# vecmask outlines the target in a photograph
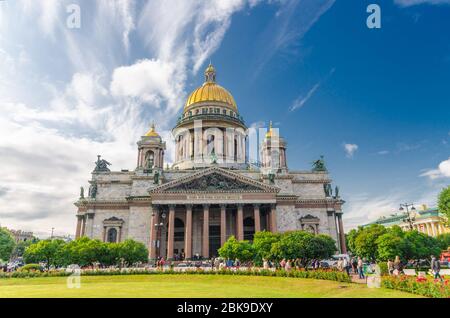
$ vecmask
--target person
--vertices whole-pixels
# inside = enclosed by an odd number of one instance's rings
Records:
[[[394,260],[394,265],[393,263],[394,269],[394,270],[395,273],[393,274],[397,275],[401,274],[403,270],[402,264],[400,259],[399,256],[396,256]]]
[[[267,260],[265,259],[263,259],[263,269],[269,269],[269,265]]]
[[[440,261],[435,258],[435,256],[432,256],[431,261],[431,269],[434,275],[434,278],[435,280],[438,279],[442,282],[443,282],[443,279],[440,274],[440,269],[441,269],[440,265]]]
[[[235,262],[235,264],[234,264],[237,269],[239,269],[240,265],[241,265],[239,259],[236,259]]]
[[[361,258],[362,257],[358,257],[357,265],[357,269],[359,277],[359,279],[365,279],[364,273],[363,270],[363,262]]]
[[[349,267],[350,268],[348,259],[345,256],[343,259],[343,267],[348,276],[350,275],[349,271]]]
[[[351,261],[352,271],[355,275],[357,272],[357,259],[354,257],[352,257]]]
[[[343,261],[342,257],[340,257],[337,263],[337,269],[340,271],[344,270],[343,269]]]
[[[387,265],[388,273],[389,275],[393,275],[394,268],[394,264],[391,259],[388,259]]]
[[[292,267],[291,265],[291,261],[290,260],[287,260],[286,264],[285,262],[285,268],[283,268],[287,271],[290,271]]]
[[[280,263],[281,270],[282,269],[284,269],[286,264],[286,260],[284,259],[282,259]]]

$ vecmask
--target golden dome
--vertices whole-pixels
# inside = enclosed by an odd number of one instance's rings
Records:
[[[160,137],[158,133],[155,131],[155,127],[154,123],[152,123],[151,128],[145,135],[147,137]]]
[[[192,92],[189,96],[184,107],[185,111],[190,105],[197,103],[204,102],[219,102],[224,103],[231,107],[237,112],[237,106],[233,97],[226,89],[219,85],[215,81],[215,70],[211,62],[205,71],[205,81],[203,85]]]

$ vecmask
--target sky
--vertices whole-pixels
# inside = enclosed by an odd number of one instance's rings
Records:
[[[288,143],[287,158],[290,169],[309,170],[313,161],[324,155],[328,170],[344,201],[344,226],[348,229],[395,212],[403,202],[435,206],[438,192],[450,182],[450,31],[450,0],[373,0],[369,1],[315,0],[142,1],[4,0],[0,5],[0,224],[11,228],[35,231],[37,235],[48,235],[53,227],[56,235],[74,234],[76,206],[80,186],[86,187],[98,153],[111,163],[112,170],[134,169],[137,155],[136,141],[149,129],[152,120],[168,145],[166,162],[172,162],[174,146],[170,132],[182,110],[187,95],[203,82],[203,70],[211,60],[217,71],[217,81],[234,95],[240,112],[249,127],[267,127],[270,119]],[[381,28],[367,28],[367,5],[377,3],[381,10]],[[73,23],[73,3],[80,9],[80,27],[71,28]]]

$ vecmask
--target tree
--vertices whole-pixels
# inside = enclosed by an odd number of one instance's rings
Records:
[[[415,230],[413,231],[409,231],[404,233],[404,238],[401,251],[402,256],[405,260],[414,259],[428,259],[432,255],[436,256],[440,255],[441,249],[439,245],[439,241],[437,239]]]
[[[450,233],[446,233],[439,235],[437,238],[438,241],[442,250],[445,250],[450,249]]]
[[[219,255],[224,258],[229,259],[238,259],[244,262],[253,260],[255,257],[255,250],[253,245],[247,241],[239,241],[232,235],[218,251]]]
[[[449,223],[450,225],[450,186],[447,186],[449,187],[443,189],[439,195],[438,200],[438,206],[439,212],[440,212],[446,215]]]
[[[324,235],[316,235],[303,231],[292,231],[283,233],[280,240],[272,244],[271,254],[273,255],[276,260],[287,259],[302,259],[302,263],[306,265],[310,259],[324,258],[329,258],[336,250],[336,246],[335,242],[331,237]]]
[[[104,243],[99,240],[94,239],[90,239],[86,237],[82,237],[66,244],[63,249],[62,253],[65,265],[73,264],[77,264],[81,267],[91,265],[98,262],[107,265],[111,265],[116,263],[115,259],[112,260],[108,257],[110,253],[108,246],[108,243]]]
[[[376,260],[378,250],[377,239],[381,236],[387,232],[387,230],[384,226],[376,224],[369,225],[371,226],[360,229],[357,234],[354,240],[354,248],[356,255],[367,258],[371,260]]]
[[[139,242],[129,239],[128,239],[123,242],[117,243],[110,243],[109,251],[111,252],[111,247],[114,249],[115,244],[118,250],[118,257],[124,261],[126,265],[131,265],[138,262],[148,262],[148,250],[143,243]]]
[[[36,243],[39,240],[35,238],[32,238],[34,239],[23,241],[21,241],[16,244],[12,252],[12,255],[10,255],[14,258],[21,257],[24,255],[26,248],[32,244]]]
[[[1,228],[0,229],[0,260],[8,261],[14,248],[15,244],[15,242],[11,234],[7,229]]]
[[[256,255],[256,262],[260,263],[264,259],[271,259],[272,257],[271,251],[272,245],[280,240],[280,234],[270,232],[266,231],[262,231],[260,232],[256,232],[254,236],[253,243],[254,248]]]
[[[56,267],[64,264],[63,248],[66,243],[62,240],[51,240],[49,239],[47,240],[40,241],[27,247],[24,254],[24,258],[27,263],[34,263],[45,262],[48,270],[52,265]]]
[[[346,237],[346,245],[349,251],[350,251],[355,254],[356,254],[356,251],[355,240],[357,236],[362,230],[363,229],[362,227],[358,227],[358,229],[353,229],[348,232],[345,237]]]
[[[402,257],[403,238],[394,232],[388,232],[378,237],[377,241],[375,242],[377,246],[377,260],[383,261],[387,261],[389,259],[393,259],[397,256]]]

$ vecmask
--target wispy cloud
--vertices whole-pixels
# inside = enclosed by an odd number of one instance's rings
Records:
[[[259,57],[256,61],[255,70],[253,76],[255,79],[265,66],[278,52],[282,52],[286,50],[293,44],[302,39],[303,37],[318,20],[321,16],[331,8],[336,0],[282,0],[278,2],[282,5],[269,25],[261,34],[258,47],[263,47]]]
[[[0,165],[3,169],[0,178],[0,218],[3,225],[36,231],[55,228],[58,233],[74,233],[74,204],[81,186],[86,186],[97,154],[101,154],[112,163],[114,170],[135,168],[136,141],[147,130],[151,119],[158,123],[157,130],[167,142],[166,161],[171,162],[174,147],[170,130],[174,115],[182,107],[188,77],[196,73],[203,63],[219,46],[230,25],[232,14],[258,4],[257,0],[211,1],[124,1],[80,1],[82,20],[81,29],[69,29],[65,27],[66,6],[74,1],[69,0],[19,1],[0,2],[0,99]]]
[[[450,156],[449,159],[445,160],[440,163],[436,169],[429,169],[419,175],[423,177],[427,177],[431,180],[447,178],[450,178]]]
[[[334,73],[336,68],[332,68],[325,78],[320,81],[313,86],[307,93],[305,96],[299,95],[293,102],[289,109],[291,112],[303,107],[306,103],[315,93],[325,81],[327,81]]]
[[[304,106],[304,105],[313,95],[320,86],[320,82],[318,83],[316,83],[308,92],[305,96],[300,96],[295,99],[290,108],[290,111],[294,111]]]
[[[343,146],[344,149],[347,157],[349,158],[353,158],[355,152],[358,150],[359,146],[356,144],[344,143]]]
[[[382,151],[378,151],[377,154],[380,155],[386,155],[390,153],[388,150],[380,150]]]

